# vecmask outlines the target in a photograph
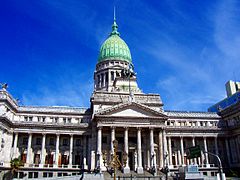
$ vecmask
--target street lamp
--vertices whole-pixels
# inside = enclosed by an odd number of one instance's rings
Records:
[[[211,155],[217,158],[219,165],[219,176],[220,180],[223,180],[224,178],[222,165],[221,160],[219,156],[213,153],[209,152],[204,151],[206,152],[203,153]]]
[[[108,163],[107,160],[107,151],[104,151],[103,154],[103,162],[105,167],[110,168],[110,170],[111,176],[113,172],[114,174],[114,180],[116,180],[116,172],[117,168],[122,167],[122,165],[119,159],[119,156],[117,154],[118,146],[118,142],[117,140],[113,140],[113,151],[114,149],[112,156],[111,154],[111,159]],[[127,162],[127,154],[125,151],[123,154],[123,167],[125,167]]]

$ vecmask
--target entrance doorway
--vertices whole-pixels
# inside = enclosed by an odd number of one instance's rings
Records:
[[[75,165],[81,165],[81,159],[80,155],[75,155]]]
[[[40,154],[35,154],[34,157],[34,164],[36,164],[36,165],[40,164]]]
[[[135,170],[134,167],[134,152],[129,152],[128,156],[129,160],[129,164],[130,170]]]
[[[45,163],[46,164],[54,165],[53,164],[53,154],[48,154],[47,156],[46,154]]]

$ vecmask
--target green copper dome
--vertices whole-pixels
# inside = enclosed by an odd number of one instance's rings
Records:
[[[110,35],[105,41],[102,45],[100,51],[99,57],[98,59],[98,63],[106,60],[117,59],[115,60],[120,60],[132,63],[131,55],[130,51],[127,45],[124,41],[124,40],[120,38],[120,35],[118,31],[117,32],[118,27],[116,23],[116,21],[114,17],[114,22],[112,26],[112,31]]]

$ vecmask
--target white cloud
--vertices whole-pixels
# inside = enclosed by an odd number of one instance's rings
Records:
[[[239,60],[240,56],[240,50],[239,52],[240,46],[240,25],[239,27],[240,18],[239,16],[240,12],[239,5],[240,5],[239,1],[235,0],[230,0],[228,1],[222,0],[217,9],[215,16],[215,32],[214,36],[217,47],[227,56],[229,56],[230,60]]]

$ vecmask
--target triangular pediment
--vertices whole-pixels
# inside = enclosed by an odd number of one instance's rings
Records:
[[[148,107],[148,106],[140,104],[140,103],[133,102],[130,102],[121,104],[105,109],[102,110],[95,114],[101,116],[101,115],[113,117],[144,117],[142,118],[151,117],[158,117],[167,118],[167,116],[161,112],[160,112]]]

